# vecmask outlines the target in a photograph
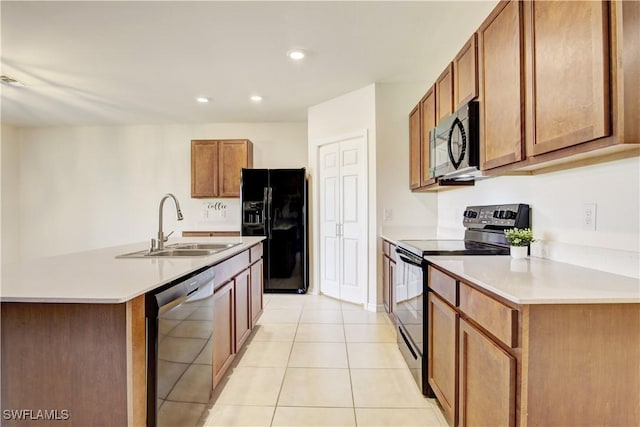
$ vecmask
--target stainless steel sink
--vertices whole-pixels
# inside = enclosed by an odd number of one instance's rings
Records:
[[[166,248],[177,249],[183,250],[184,249],[198,249],[213,250],[217,252],[228,249],[235,246],[239,245],[241,243],[177,243],[166,246]]]
[[[169,245],[163,249],[151,251],[145,250],[135,252],[116,256],[116,258],[146,258],[163,257],[195,257],[208,256],[223,251],[240,244],[241,243],[223,243],[219,244],[211,243],[178,243]]]
[[[166,257],[194,257],[207,256],[216,253],[216,251],[203,249],[163,249],[154,251],[144,250],[116,256],[116,258],[143,258]]]
[[[147,256],[156,257],[192,257],[212,255],[216,251],[201,249],[168,249],[153,252]]]

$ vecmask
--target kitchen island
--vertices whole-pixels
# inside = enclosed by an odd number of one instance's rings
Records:
[[[638,279],[539,258],[515,259],[508,256],[425,256],[428,263],[428,379],[451,425],[564,426],[640,426],[640,283]]]
[[[228,316],[235,313],[235,304],[241,302],[248,329],[261,313],[262,261],[261,237],[222,237],[218,238],[176,239],[170,243],[238,243],[233,247],[208,256],[171,258],[115,258],[123,254],[146,249],[146,244],[126,245],[3,265],[1,294],[2,392],[2,425],[42,425],[53,420],[60,425],[75,426],[103,425],[138,426],[146,424],[147,393],[145,294],[209,266],[214,268],[216,290],[221,292],[218,301],[221,305],[230,304],[219,319],[213,318],[215,332],[217,321],[231,346],[219,346],[232,354],[216,354],[214,343],[213,370],[218,376],[226,369],[239,347],[235,345],[235,319]],[[238,282],[246,301],[235,301],[235,276],[241,274],[243,280]]]

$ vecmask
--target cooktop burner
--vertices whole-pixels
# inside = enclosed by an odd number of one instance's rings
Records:
[[[402,240],[399,245],[410,251],[422,256],[427,255],[500,255],[509,254],[509,248],[478,242],[462,240]],[[417,250],[418,251],[411,250],[412,248]],[[407,248],[409,245],[411,248]]]

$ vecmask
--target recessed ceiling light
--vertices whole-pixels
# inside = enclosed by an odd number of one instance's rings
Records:
[[[209,98],[205,97],[198,97],[196,98],[197,102],[202,103],[207,103],[209,102]]]
[[[254,102],[259,102],[263,100],[262,96],[256,95],[252,95],[251,97],[250,95],[250,100]]]
[[[12,78],[5,75],[1,75],[3,76],[0,76],[0,80],[1,82],[12,86],[19,87],[24,87],[24,84]]]
[[[292,50],[288,52],[287,51],[287,56],[292,59],[295,60],[300,60],[304,58],[305,56],[305,52],[301,50]]]

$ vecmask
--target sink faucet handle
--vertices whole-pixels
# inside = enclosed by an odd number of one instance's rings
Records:
[[[168,238],[175,232],[173,231],[172,231],[165,236],[164,237],[164,242],[168,241]]]
[[[150,253],[156,250],[157,246],[157,240],[152,238],[150,243],[150,247],[149,251]]]

